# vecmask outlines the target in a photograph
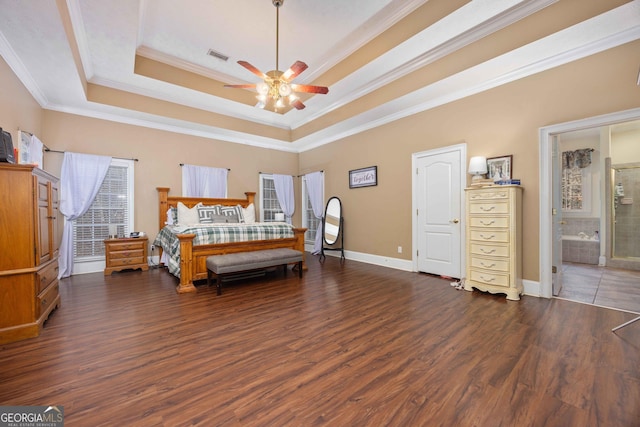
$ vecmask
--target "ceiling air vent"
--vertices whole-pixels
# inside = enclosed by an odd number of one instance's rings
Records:
[[[207,53],[209,55],[215,57],[224,61],[226,61],[230,58],[229,57],[223,54],[218,52],[211,49],[209,49]]]

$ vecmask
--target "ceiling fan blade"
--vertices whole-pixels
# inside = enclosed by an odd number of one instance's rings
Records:
[[[297,61],[286,71],[285,71],[281,77],[281,79],[287,82],[291,81],[293,79],[309,67],[303,61]]]
[[[224,85],[224,87],[231,88],[251,89],[255,89],[256,85],[257,84],[242,84],[238,85]]]
[[[305,108],[306,106],[298,99],[295,100],[290,102],[290,105],[297,109],[297,110],[301,110]]]
[[[241,61],[237,61],[237,63],[264,80],[269,78],[268,77],[265,73],[264,73],[258,69],[256,67],[245,61],[239,60]]]
[[[295,84],[291,84],[291,89],[296,92],[313,93],[323,94],[327,94],[329,91],[328,87],[321,86],[305,85]]]

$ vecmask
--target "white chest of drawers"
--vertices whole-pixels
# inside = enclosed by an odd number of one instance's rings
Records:
[[[466,211],[468,216],[466,233],[467,247],[466,279],[464,285],[465,290],[472,291],[474,288],[492,293],[505,293],[508,300],[518,300],[523,292],[522,273],[522,186],[494,186],[496,187],[466,188]]]

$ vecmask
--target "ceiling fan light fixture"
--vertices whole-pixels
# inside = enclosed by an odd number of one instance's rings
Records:
[[[267,95],[269,91],[269,86],[266,82],[262,81],[256,85],[256,91],[261,95]]]
[[[285,0],[272,0],[273,5],[276,7],[276,69],[265,73],[261,71],[246,61],[241,60],[237,63],[262,79],[262,81],[256,84],[225,85],[225,87],[246,89],[249,88],[254,88],[258,94],[257,98],[259,101],[257,105],[260,108],[265,108],[267,104],[271,105],[277,110],[284,107],[286,103],[299,110],[304,109],[304,104],[292,92],[300,92],[316,94],[325,94],[329,91],[328,87],[308,85],[293,84],[290,82],[308,67],[303,61],[296,61],[290,68],[283,72],[278,69],[279,47],[279,9],[283,4]]]
[[[287,83],[285,82],[281,82],[278,89],[280,95],[284,97],[286,97],[290,95],[292,91],[291,86]]]

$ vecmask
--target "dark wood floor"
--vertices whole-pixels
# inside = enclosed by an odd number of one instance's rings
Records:
[[[640,426],[640,321],[612,333],[611,328],[635,317],[631,314],[557,299],[523,298],[520,302],[506,301],[503,296],[455,290],[447,280],[349,261],[343,265],[330,256],[323,266],[312,256],[304,279],[278,270],[263,277],[229,285],[218,298],[214,289],[199,285],[198,294],[175,294],[175,279],[163,270],[75,276],[61,282],[62,307],[55,312],[38,338],[0,346],[0,405],[63,405],[67,426],[175,426],[190,425],[217,426]]]

